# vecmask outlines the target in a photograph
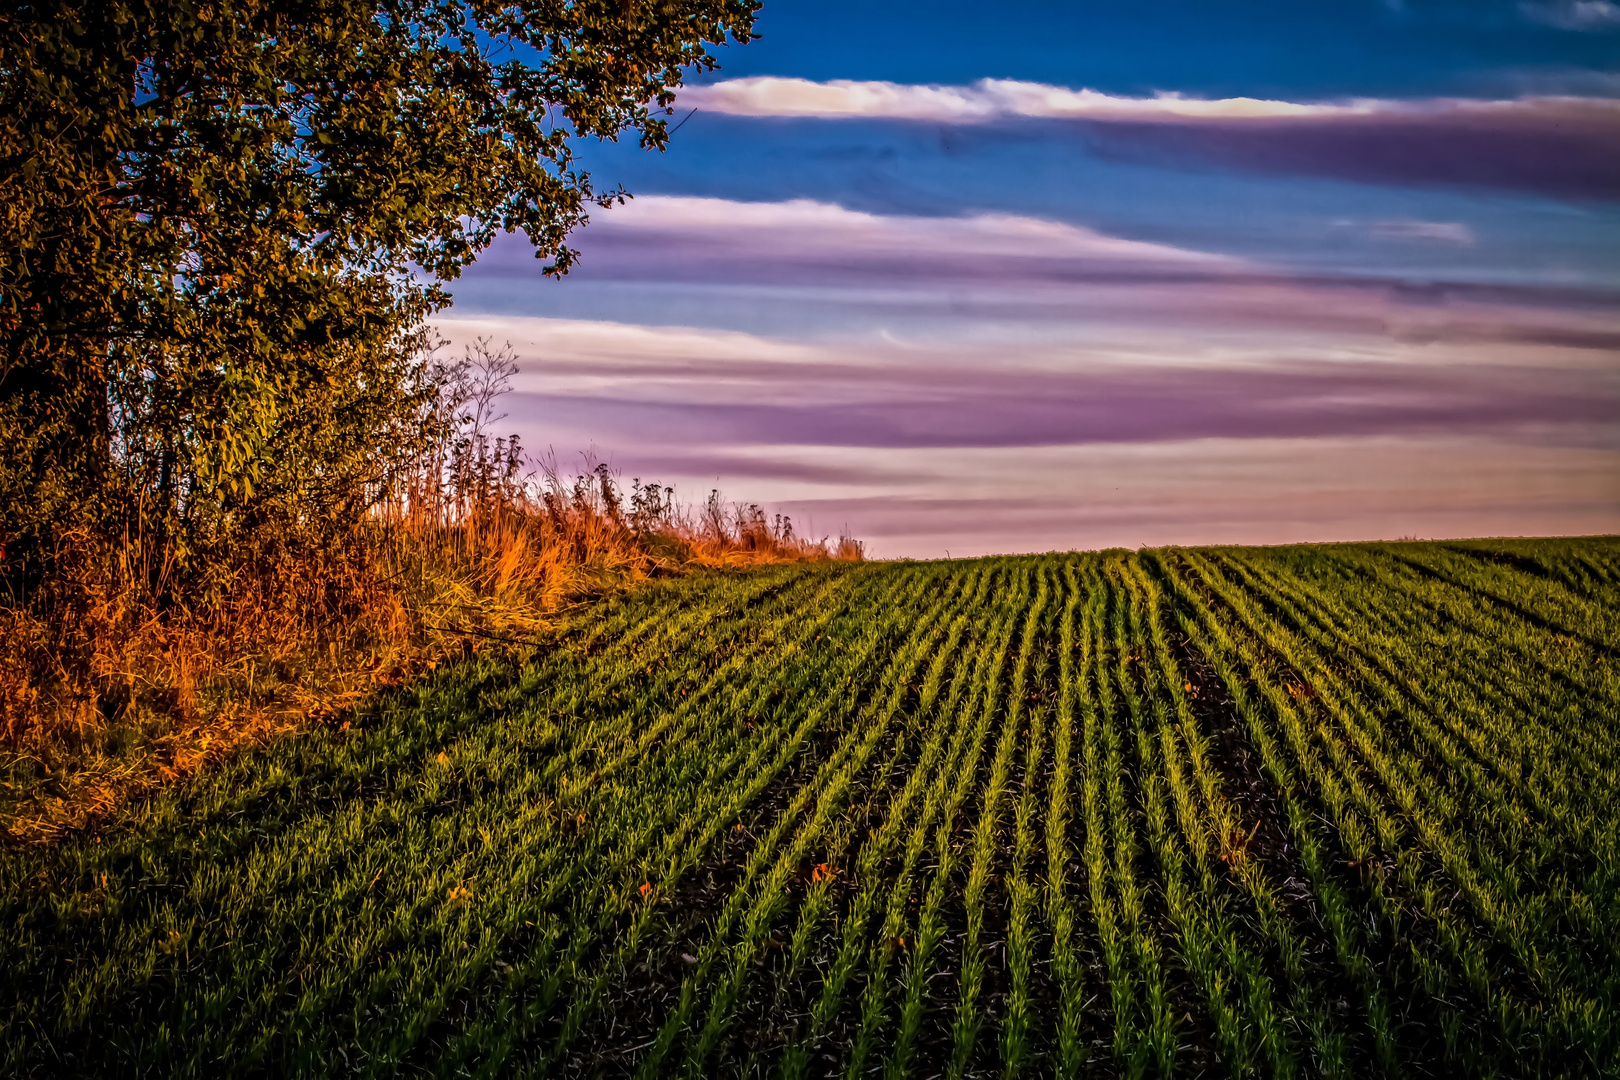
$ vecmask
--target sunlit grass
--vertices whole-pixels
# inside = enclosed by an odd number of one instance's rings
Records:
[[[381,690],[484,650],[530,649],[550,640],[557,619],[573,607],[660,576],[712,569],[736,570],[776,563],[860,559],[861,544],[845,536],[831,541],[795,536],[787,519],[768,520],[757,506],[723,504],[716,492],[701,508],[676,504],[671,489],[637,483],[628,490],[603,466],[570,478],[551,467],[532,479],[493,478],[457,486],[449,470],[433,463],[350,532],[303,542],[252,532],[217,557],[210,596],[173,596],[152,564],[165,558],[162,540],[134,535],[111,547],[86,536],[70,537],[52,595],[0,607],[0,837],[16,841],[47,840],[103,816],[125,799],[289,731],[332,721]]]

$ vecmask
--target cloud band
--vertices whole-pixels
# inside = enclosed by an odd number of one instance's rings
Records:
[[[683,91],[682,104],[731,116],[834,120],[888,120],[969,126],[1062,123],[1076,128],[1105,156],[1172,165],[1199,163],[1384,183],[1488,187],[1531,192],[1567,199],[1620,200],[1620,100],[1547,94],[1500,100],[1453,98],[1406,100],[1366,98],[1326,102],[1296,102],[1245,97],[1202,99],[1171,93],[1134,97],[1012,80],[985,79],[966,86],[912,85],[873,81],[827,81],[765,76],[725,81]]]

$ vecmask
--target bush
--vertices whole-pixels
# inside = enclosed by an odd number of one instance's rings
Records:
[[[163,534],[135,532],[113,539],[90,529],[60,534],[50,558],[55,572],[25,600],[0,607],[0,768],[10,781],[0,814],[15,839],[44,838],[78,826],[136,790],[171,779],[241,745],[338,713],[364,696],[445,660],[484,648],[530,648],[540,644],[559,610],[660,574],[864,555],[858,540],[813,541],[797,536],[789,519],[748,504],[728,504],[714,491],[700,509],[680,504],[672,488],[633,479],[628,491],[606,465],[592,464],[569,476],[552,461],[531,463],[516,437],[491,436],[499,401],[515,368],[511,351],[480,342],[454,363],[440,364],[430,351],[417,357],[415,381],[428,389],[418,430],[430,432],[377,479],[364,513],[352,519],[296,511],[295,503],[231,529],[228,542],[181,566]]]

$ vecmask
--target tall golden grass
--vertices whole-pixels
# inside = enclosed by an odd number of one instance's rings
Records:
[[[176,599],[162,541],[134,534],[113,542],[84,531],[60,537],[56,565],[63,568],[41,592],[0,604],[0,828],[11,843],[45,840],[88,825],[129,797],[200,768],[236,749],[309,724],[330,721],[378,690],[480,649],[535,647],[569,607],[662,574],[864,556],[856,540],[813,541],[796,536],[786,518],[768,519],[759,506],[726,504],[715,491],[701,506],[676,504],[671,488],[633,482],[628,489],[603,465],[567,477],[551,461],[526,474],[517,440],[486,440],[479,423],[413,466],[349,529],[310,540],[265,528],[237,540],[201,583],[187,579],[193,599]]]

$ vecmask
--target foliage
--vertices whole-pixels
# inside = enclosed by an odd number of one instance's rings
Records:
[[[592,206],[619,199],[575,166],[577,140],[636,134],[647,148],[666,144],[665,111],[687,68],[712,69],[711,48],[751,37],[753,0],[528,0],[499,4],[437,0],[119,0],[94,4],[67,0],[0,7],[0,745],[26,802],[52,777],[46,832],[236,743],[294,724],[296,713],[351,700],[384,673],[428,662],[446,646],[429,624],[539,620],[549,605],[648,573],[643,551],[595,525],[591,505],[559,503],[549,533],[528,522],[517,441],[489,437],[492,382],[474,387],[468,363],[439,364],[424,317],[448,301],[447,284],[501,231],[522,230],[556,274],[574,259],[565,239]],[[433,604],[453,595],[481,614],[456,621]]]
[[[1620,730],[1620,544],[1598,539],[1112,552],[933,563],[827,564],[679,578],[591,606],[521,664],[487,655],[345,717],[318,737],[286,740],[166,792],[99,832],[0,860],[0,1057],[9,1072],[667,1075],[1613,1075],[1620,1066],[1615,950]]]
[[[575,140],[636,132],[644,146],[663,147],[668,131],[656,112],[670,104],[685,69],[713,67],[708,48],[751,37],[753,0],[524,0],[501,4],[439,0],[117,0],[95,3],[9,3],[0,13],[0,536],[12,587],[37,580],[59,533],[77,528],[158,528],[181,560],[267,515],[321,527],[353,521],[420,433],[408,427],[431,395],[417,360],[421,318],[447,299],[442,287],[502,230],[522,230],[559,274],[574,258],[564,240],[592,203],[615,199],[574,166]]]
[[[51,573],[24,603],[0,604],[0,766],[11,778],[0,791],[0,836],[44,838],[81,825],[135,792],[174,779],[247,743],[296,727],[462,651],[467,642],[525,642],[548,629],[560,609],[656,576],[685,570],[862,557],[862,544],[844,536],[832,545],[797,536],[785,515],[768,522],[758,505],[726,505],[714,491],[701,509],[682,506],[672,488],[635,481],[627,492],[606,465],[587,465],[570,478],[551,460],[534,469],[516,436],[491,436],[517,364],[510,347],[495,348],[486,339],[449,361],[430,353],[417,369],[430,390],[419,414],[401,425],[417,438],[392,449],[392,475],[359,519],[317,517],[313,525],[275,518],[235,531],[206,558],[177,569],[173,543],[160,531],[137,531],[112,539],[84,527],[59,536]]]

